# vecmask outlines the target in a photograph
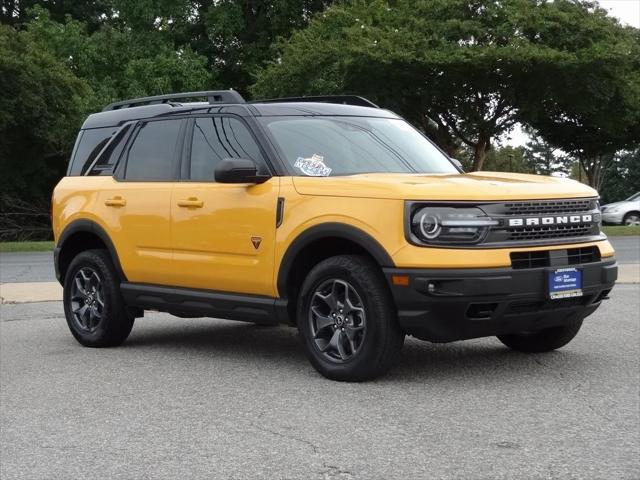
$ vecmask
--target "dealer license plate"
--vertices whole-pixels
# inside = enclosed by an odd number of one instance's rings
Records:
[[[548,281],[549,295],[551,299],[562,299],[566,298],[579,297],[583,295],[582,288],[583,284],[582,273],[582,269],[576,268],[562,268],[548,272]]]

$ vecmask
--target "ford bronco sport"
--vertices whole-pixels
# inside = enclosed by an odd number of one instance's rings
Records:
[[[357,381],[373,378],[387,370],[397,358],[406,335],[437,343],[495,335],[508,347],[522,352],[544,352],[564,346],[578,333],[584,318],[596,310],[613,286],[618,273],[613,250],[602,230],[597,191],[572,180],[521,174],[478,172],[466,174],[433,143],[398,116],[360,97],[310,97],[246,102],[234,91],[184,93],[122,101],[89,116],[80,130],[66,175],[55,188],[52,203],[56,274],[64,289],[64,308],[70,331],[83,346],[110,347],[126,341],[135,320],[147,310],[164,311],[182,317],[213,317],[269,324],[286,323],[297,327],[308,358],[317,370],[330,379]]]

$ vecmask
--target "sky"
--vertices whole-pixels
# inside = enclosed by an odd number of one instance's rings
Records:
[[[629,25],[640,29],[640,0],[599,0],[600,6],[604,9],[608,11],[610,15],[616,17],[624,25]],[[516,126],[510,133],[502,138],[503,144],[514,146],[521,146],[527,143],[529,137],[523,132],[519,126]]]

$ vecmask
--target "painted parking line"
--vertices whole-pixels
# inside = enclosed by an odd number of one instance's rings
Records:
[[[10,303],[24,303],[35,302],[58,301],[62,301],[62,288],[58,282],[26,282],[24,283],[4,283],[0,284],[0,291],[1,303],[5,304]],[[640,284],[640,264],[621,264],[619,267],[619,273],[617,283]]]

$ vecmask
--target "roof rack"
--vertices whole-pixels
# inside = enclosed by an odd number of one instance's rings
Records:
[[[364,97],[353,95],[328,95],[324,96],[313,96],[291,97],[263,100],[259,100],[249,103],[269,103],[292,102],[308,102],[331,103],[377,108],[380,107]]]
[[[221,103],[236,104],[245,103],[244,99],[239,93],[234,90],[219,90],[215,91],[209,91],[187,92],[137,98],[112,103],[106,106],[102,111],[108,111],[134,107],[143,105],[169,103],[172,100],[184,99],[200,97],[207,97],[209,104]]]

